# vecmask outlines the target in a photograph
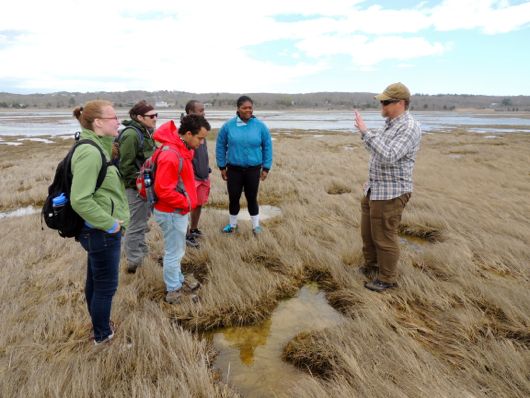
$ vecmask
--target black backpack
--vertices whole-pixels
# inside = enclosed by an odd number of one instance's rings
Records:
[[[57,167],[53,182],[48,188],[48,195],[44,203],[42,210],[42,217],[49,228],[57,230],[60,236],[64,238],[75,237],[79,234],[84,224],[84,220],[71,208],[70,194],[73,176],[71,170],[71,163],[74,152],[77,147],[81,145],[88,144],[97,148],[101,155],[102,161],[102,166],[99,172],[96,184],[95,190],[99,189],[106,175],[107,169],[110,162],[107,162],[105,155],[99,146],[94,142],[88,139],[79,140],[79,135],[76,134],[76,142],[69,151],[63,160],[60,161]],[[63,194],[66,195],[67,200],[64,206],[53,208],[53,199]]]

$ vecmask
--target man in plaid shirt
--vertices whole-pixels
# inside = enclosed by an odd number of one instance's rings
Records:
[[[397,265],[399,257],[398,229],[402,213],[411,195],[413,188],[412,175],[416,154],[420,147],[421,131],[419,124],[409,113],[410,93],[407,87],[401,83],[394,83],[387,87],[384,92],[374,97],[381,102],[381,115],[386,118],[384,127],[377,131],[372,131],[367,128],[360,114],[355,110],[355,125],[360,132],[366,148],[370,153],[369,178],[364,187],[364,196],[361,202],[362,213],[361,222],[361,233],[363,241],[363,254],[366,262],[359,270],[366,276],[374,279],[364,284],[366,288],[379,292],[396,287]]]

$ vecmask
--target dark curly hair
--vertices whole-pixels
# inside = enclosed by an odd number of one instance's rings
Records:
[[[186,132],[190,131],[192,135],[197,135],[203,127],[209,132],[211,128],[209,123],[203,116],[195,114],[191,114],[183,117],[178,131],[180,135],[184,135]]]

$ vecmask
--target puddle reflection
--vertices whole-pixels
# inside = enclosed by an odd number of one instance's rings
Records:
[[[338,325],[346,319],[328,304],[323,292],[319,291],[317,284],[310,284],[301,288],[297,296],[281,302],[272,314],[271,318],[258,325],[226,328],[214,334],[213,343],[219,353],[213,365],[220,370],[223,381],[233,386],[246,397],[270,397],[277,393],[287,391],[291,384],[302,380],[308,376],[293,366],[282,361],[281,356],[283,348],[290,340],[300,332],[316,330]]]

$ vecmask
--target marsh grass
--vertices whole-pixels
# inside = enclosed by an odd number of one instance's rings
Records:
[[[415,190],[403,217],[400,233],[426,241],[420,252],[403,245],[400,263],[399,290],[379,295],[362,288],[363,278],[355,271],[362,262],[359,201],[369,159],[357,136],[328,133],[319,138],[285,130],[275,135],[275,166],[260,190],[260,203],[280,206],[283,216],[263,222],[265,229],[258,239],[253,236],[249,222],[241,222],[237,235],[224,237],[219,231],[229,218],[217,210],[228,206],[227,193],[217,170],[212,175],[211,204],[202,211],[201,228],[207,235],[198,250],[188,249],[183,262],[185,273],[193,273],[203,284],[198,305],[187,299],[179,306],[166,305],[159,257],[163,250],[161,230],[152,221],[148,238],[151,253],[134,276],[122,271],[112,317],[119,330],[111,346],[96,351],[89,341],[90,325],[84,302],[85,253],[75,241],[61,239],[53,230],[42,230],[38,215],[0,220],[1,258],[0,396],[139,396],[237,397],[236,386],[222,385],[211,365],[216,353],[202,335],[219,327],[256,324],[268,318],[280,300],[292,296],[308,280],[318,281],[331,305],[347,316],[348,321],[334,328],[298,335],[285,347],[284,358],[314,376],[286,392],[283,396],[341,397],[364,396],[386,397],[461,396],[520,397],[530,396],[530,295],[528,291],[530,255],[528,156],[530,148],[530,135],[504,135],[500,146],[497,141],[462,132],[424,136],[415,171]],[[1,211],[42,203],[56,165],[71,143],[58,140],[55,144],[28,142],[21,146],[2,148],[2,176]],[[450,152],[459,151],[461,159],[448,158]],[[213,160],[214,145],[208,146]]]

